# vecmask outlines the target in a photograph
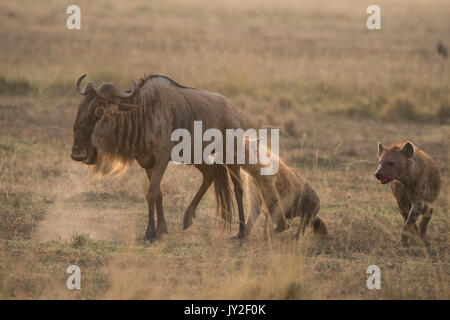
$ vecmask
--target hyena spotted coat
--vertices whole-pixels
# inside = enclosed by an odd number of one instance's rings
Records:
[[[426,153],[408,141],[406,142],[398,142],[386,148],[380,141],[378,144],[379,166],[374,176],[383,184],[391,183],[391,190],[396,200],[405,223],[402,229],[401,241],[404,246],[408,246],[408,236],[415,237],[419,235],[425,242],[425,236],[427,227],[433,212],[433,206],[439,196],[441,185],[441,174],[435,161]],[[420,216],[422,216],[418,230],[416,223]]]
[[[317,214],[320,208],[320,200],[316,192],[309,182],[305,179],[295,170],[284,163],[281,159],[277,157],[279,164],[279,169],[277,173],[273,175],[261,175],[261,168],[270,164],[263,165],[258,160],[258,164],[244,164],[241,168],[248,174],[244,176],[243,186],[248,195],[250,204],[249,213],[245,229],[248,235],[262,210],[269,214],[271,219],[266,214],[266,233],[271,231],[268,221],[272,220],[276,224],[275,233],[280,233],[289,228],[287,219],[291,219],[296,217],[300,217],[300,224],[296,234],[296,239],[305,233],[307,227],[311,225],[316,235],[327,235],[327,229],[324,222]],[[271,154],[271,158],[273,162],[275,155]]]

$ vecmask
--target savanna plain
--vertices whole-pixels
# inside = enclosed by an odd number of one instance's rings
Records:
[[[66,8],[73,2],[51,0],[47,1],[0,1],[0,299],[429,299],[450,299],[449,213],[450,197],[447,185],[450,177],[450,60],[435,50],[438,42],[450,47],[450,1],[376,1],[381,9],[382,30],[369,31],[366,26],[366,9],[372,1],[234,1],[76,1],[81,9],[81,30],[66,29]],[[299,221],[293,220],[288,231],[267,241],[263,235],[263,217],[258,222],[248,240],[242,243],[229,238],[237,232],[237,216],[230,231],[224,230],[215,214],[214,194],[211,189],[200,204],[193,226],[182,231],[183,212],[202,181],[199,172],[190,166],[170,164],[162,184],[169,234],[150,244],[143,241],[147,218],[145,194],[149,185],[144,171],[136,164],[120,177],[96,179],[89,168],[71,160],[72,128],[81,97],[75,92],[75,80],[84,73],[98,86],[103,82],[112,82],[124,89],[130,88],[130,78],[140,79],[146,74],[165,74],[185,85],[222,93],[247,117],[261,127],[281,128],[280,157],[312,183],[321,199],[320,213],[330,232],[326,238],[316,238],[310,233],[297,242],[291,240]],[[377,141],[387,144],[409,139],[436,159],[443,175],[443,187],[428,229],[429,249],[417,244],[405,249],[397,244],[403,220],[388,187],[378,184],[373,175],[377,165]],[[66,268],[73,264],[81,267],[81,290],[66,289]],[[381,290],[369,290],[366,286],[368,265],[381,267]]]

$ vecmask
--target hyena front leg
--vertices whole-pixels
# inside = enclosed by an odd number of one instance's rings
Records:
[[[397,205],[398,203],[399,210],[404,220],[404,222],[405,224],[408,218],[410,210],[411,212],[412,205],[409,201],[408,199],[402,198],[401,200],[397,200]],[[414,225],[414,229],[415,227],[417,234],[418,232],[417,225],[415,224]]]
[[[260,214],[261,213],[261,209],[262,203],[259,197],[254,197],[256,196],[251,195],[250,203],[250,210],[248,218],[247,217],[246,227],[245,227],[247,235],[249,235],[251,231],[256,220]]]
[[[284,208],[280,205],[277,202],[277,205],[272,209],[270,213],[276,223],[276,229],[275,227],[274,231],[276,234],[280,233],[288,229],[289,227],[286,217],[284,213]]]
[[[269,212],[267,212],[265,216],[264,231],[264,238],[265,240],[269,240],[273,238],[274,234],[272,217],[271,216]]]
[[[433,212],[433,208],[427,207],[424,212],[420,223],[420,235],[423,241],[426,242],[425,237],[427,229],[428,224],[432,216]]]
[[[407,247],[408,245],[408,237],[411,236],[417,238],[418,235],[417,230],[416,222],[418,218],[422,213],[424,209],[424,203],[422,202],[418,202],[413,204],[408,216],[408,217],[402,229],[401,241],[403,245],[403,246]]]

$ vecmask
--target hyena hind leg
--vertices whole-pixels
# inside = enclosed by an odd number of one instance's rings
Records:
[[[301,218],[299,227],[296,236],[297,239],[305,234],[306,229],[311,223],[315,221],[318,212],[320,208],[320,202],[318,197],[316,193],[311,189],[308,191],[306,191],[302,198],[300,206],[300,216]]]
[[[312,224],[312,225],[315,235],[318,236],[325,236],[329,233],[328,232],[326,225],[322,219],[318,216],[317,216],[313,219]]]

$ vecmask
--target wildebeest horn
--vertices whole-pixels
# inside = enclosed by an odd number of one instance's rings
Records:
[[[76,88],[77,92],[81,95],[87,95],[91,90],[95,90],[93,82],[88,82],[83,90],[80,85],[81,85],[81,81],[88,75],[86,74],[85,74],[78,78],[78,79],[76,83]]]
[[[131,79],[133,86],[131,92],[127,93],[116,87],[114,84],[110,83],[103,83],[99,88],[98,93],[102,98],[107,99],[117,97],[123,98],[127,98],[133,96],[133,95],[138,88],[138,86],[134,79]]]

